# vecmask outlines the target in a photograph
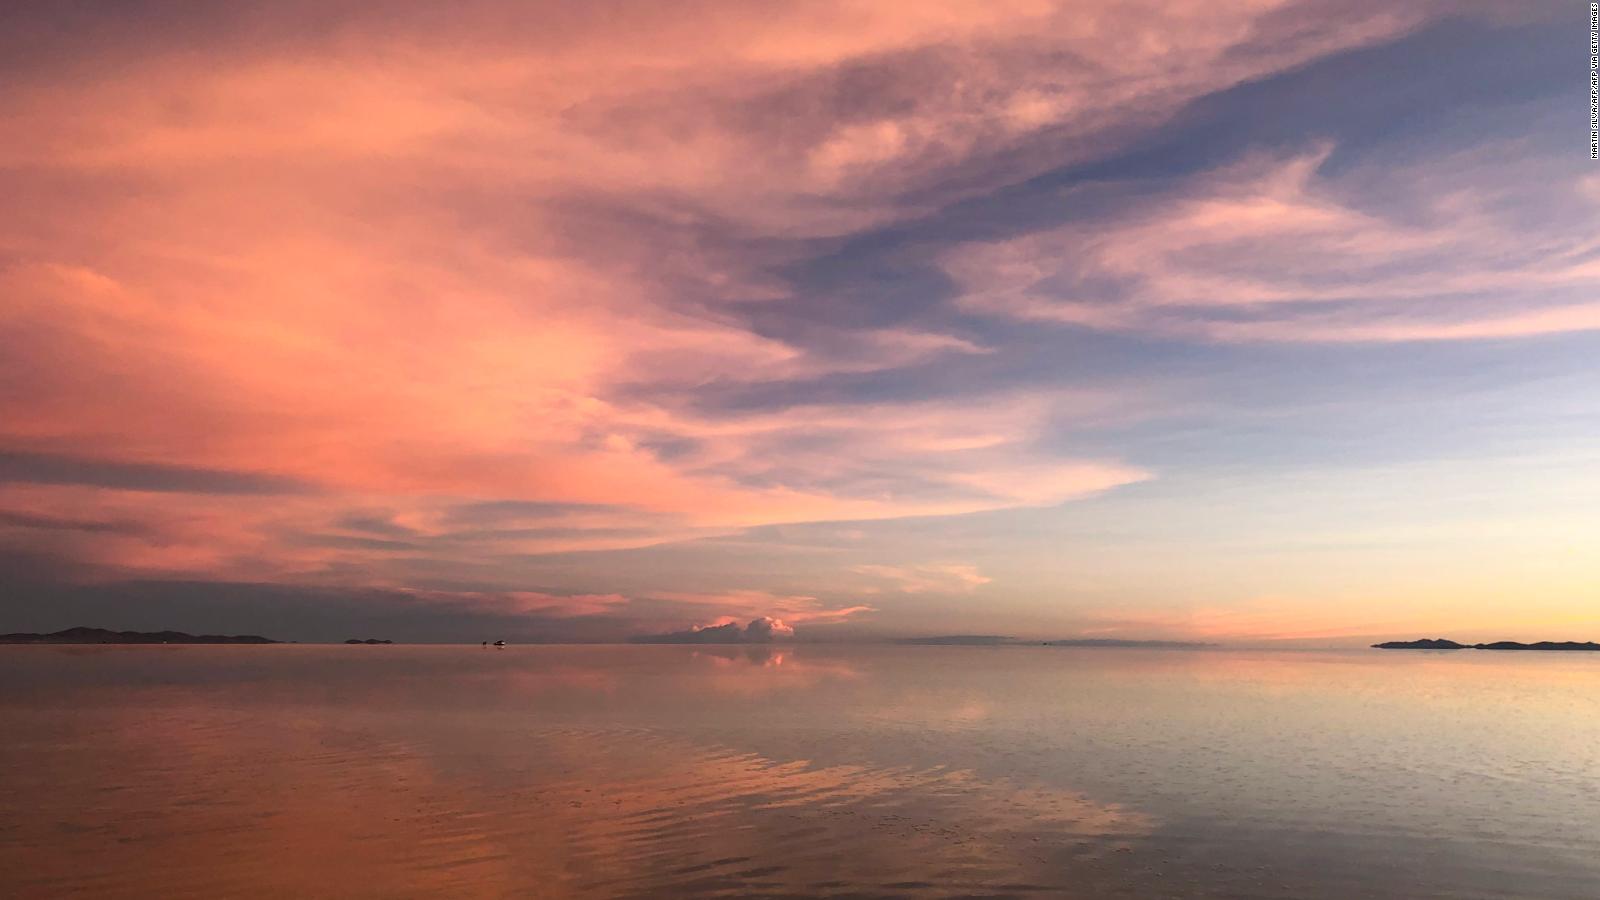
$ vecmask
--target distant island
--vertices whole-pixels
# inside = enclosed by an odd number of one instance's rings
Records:
[[[276,644],[282,642],[256,635],[196,635],[175,631],[144,632],[130,631],[116,631],[98,628],[76,627],[52,633],[20,633],[0,634],[0,644],[254,644]]]
[[[343,642],[348,645],[355,645],[364,644],[369,645],[392,644],[393,640],[383,640],[370,638],[365,640],[359,639],[348,639]]]
[[[1567,641],[1563,642],[1542,641],[1534,643],[1525,643],[1510,641],[1502,641],[1490,643],[1464,644],[1446,639],[1420,639],[1411,641],[1392,641],[1370,645],[1378,649],[1414,649],[1447,650],[1473,649],[1488,650],[1568,651],[1600,651],[1600,643]]]
[[[1106,648],[1189,649],[1217,646],[1209,643],[1185,641],[1090,638],[1052,640],[1048,641],[1024,640],[1009,636],[991,635],[947,635],[901,639],[898,643],[918,645],[961,646],[1040,646]]]

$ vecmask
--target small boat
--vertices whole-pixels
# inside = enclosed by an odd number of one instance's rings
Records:
[[[494,642],[494,646],[498,647],[502,647],[506,646],[506,642],[503,640],[498,640]]]

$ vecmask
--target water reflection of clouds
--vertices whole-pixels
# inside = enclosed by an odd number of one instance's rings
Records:
[[[589,766],[573,771],[557,791],[589,791],[591,766],[613,774],[604,788],[592,791],[603,814],[572,823],[575,843],[607,847],[605,874],[586,886],[608,893],[690,892],[720,888],[753,894],[817,890],[828,880],[835,888],[894,894],[893,885],[935,877],[916,890],[973,888],[1006,880],[1048,880],[1062,857],[1089,858],[1150,832],[1149,817],[1114,805],[1099,804],[1072,792],[1026,786],[945,767],[819,765],[805,759],[782,760],[729,748],[704,746],[659,733],[635,733],[620,741],[606,730],[567,732],[555,740],[570,743],[567,758],[584,757]]]
[[[697,648],[689,653],[689,659],[695,664],[686,675],[700,689],[722,694],[752,696],[778,691],[795,691],[813,688],[832,681],[855,681],[866,677],[861,668],[844,659],[808,655],[798,648],[752,646],[748,647],[715,647]]]
[[[166,691],[144,693],[123,710],[101,709],[91,722],[51,726],[53,753],[34,759],[32,778],[10,785],[0,809],[21,802],[34,813],[0,835],[0,867],[19,896],[58,896],[79,892],[118,897],[473,896],[489,885],[517,880],[506,842],[470,825],[474,798],[462,795],[414,746],[362,728],[298,713],[261,716]]]
[[[0,867],[20,895],[344,896],[978,894],[1166,895],[1180,882],[1194,895],[1315,897],[1448,895],[1481,895],[1483,885],[1513,885],[1504,896],[1591,896],[1594,882],[1593,751],[1600,670],[1594,660],[1532,656],[1074,651],[1046,648],[829,648],[801,647],[520,647],[497,653],[474,648],[121,648],[0,655]],[[1425,872],[1409,866],[1421,854],[1440,861]]]
[[[949,767],[822,763],[757,753],[656,728],[541,724],[536,717],[509,726],[495,709],[419,709],[257,706],[236,709],[212,702],[211,691],[169,687],[128,692],[122,711],[92,717],[51,719],[72,734],[52,736],[70,751],[37,762],[33,776],[6,799],[37,811],[33,820],[0,839],[0,860],[43,892],[103,888],[136,871],[145,895],[497,896],[526,888],[545,896],[724,892],[752,895],[848,890],[884,895],[970,890],[1005,881],[1050,885],[1073,860],[1092,859],[1151,831],[1148,816],[1078,795]],[[790,672],[796,658],[775,651],[768,657],[712,657],[738,674]]]

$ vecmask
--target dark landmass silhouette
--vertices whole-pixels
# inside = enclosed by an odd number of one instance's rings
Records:
[[[1445,639],[1420,639],[1412,641],[1392,641],[1371,645],[1372,647],[1380,649],[1437,649],[1446,650],[1467,649],[1471,646]]]
[[[1592,642],[1578,642],[1570,641],[1560,642],[1542,641],[1529,644],[1510,641],[1500,641],[1491,643],[1474,645],[1474,649],[1499,650],[1565,651],[1600,651],[1600,643]]]
[[[1185,641],[1120,639],[1065,639],[1046,641],[1023,640],[1008,636],[990,635],[948,635],[902,639],[898,643],[920,645],[995,646],[1032,645],[1063,647],[1183,649],[1217,646],[1209,643]]]
[[[368,645],[393,644],[393,640],[383,640],[370,638],[365,640],[359,639],[348,639],[344,641],[345,644],[354,645],[358,645],[363,644]]]
[[[1563,642],[1542,641],[1533,643],[1524,643],[1512,641],[1503,641],[1468,645],[1445,639],[1421,639],[1412,641],[1393,641],[1370,645],[1379,649],[1438,649],[1447,650],[1470,649],[1493,650],[1560,651],[1600,651],[1600,643],[1567,641]]]
[[[99,628],[75,627],[52,633],[20,633],[0,634],[0,644],[252,644],[275,644],[281,641],[255,635],[196,635],[175,631],[144,632],[130,631],[115,631]]]

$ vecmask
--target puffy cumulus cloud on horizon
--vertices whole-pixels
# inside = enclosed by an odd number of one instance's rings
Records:
[[[710,625],[697,625],[685,630],[657,635],[644,635],[631,638],[636,643],[674,643],[695,644],[764,643],[792,639],[795,634],[794,628],[786,624],[782,620],[761,615],[742,627],[736,621]]]
[[[791,638],[795,635],[794,628],[786,624],[781,620],[769,617],[760,617],[747,624],[745,630],[745,637],[748,642],[769,642],[775,640]]]

